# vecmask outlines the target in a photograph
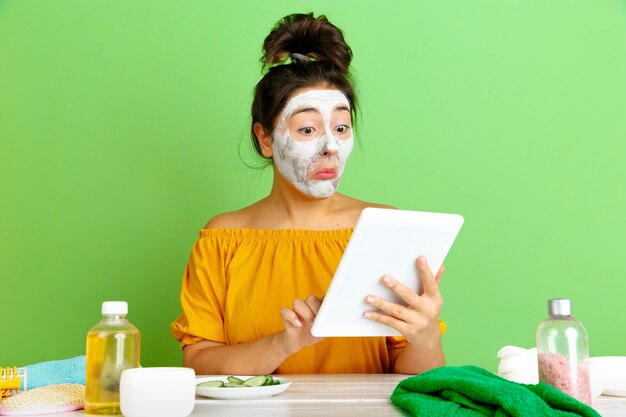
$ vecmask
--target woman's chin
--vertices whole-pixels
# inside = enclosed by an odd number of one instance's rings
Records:
[[[310,180],[300,188],[301,191],[310,196],[318,199],[322,199],[330,197],[335,193],[337,188],[336,184],[337,180],[333,178],[333,179],[324,180],[320,180],[316,179]]]

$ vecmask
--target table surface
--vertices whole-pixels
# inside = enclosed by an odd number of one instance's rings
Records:
[[[231,417],[305,417],[342,416],[348,417],[361,416],[375,417],[404,416],[408,415],[393,406],[388,399],[400,380],[407,378],[407,375],[395,374],[360,374],[358,375],[284,375],[293,382],[285,392],[268,398],[251,400],[216,400],[198,396],[196,400],[196,405],[191,417],[206,417],[210,416]],[[616,397],[602,396],[593,401],[594,408],[604,417],[626,417],[626,397]],[[86,415],[81,411],[53,414],[48,416],[65,417],[76,417]]]

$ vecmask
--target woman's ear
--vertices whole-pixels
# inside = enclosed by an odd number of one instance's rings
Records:
[[[271,134],[265,130],[261,123],[256,122],[253,127],[255,135],[257,139],[262,153],[264,157],[271,158],[273,155],[272,144],[273,140]]]

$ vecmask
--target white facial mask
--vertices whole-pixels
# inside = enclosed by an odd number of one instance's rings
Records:
[[[272,146],[274,157],[274,162],[279,172],[300,191],[315,198],[326,198],[334,194],[339,184],[347,160],[351,152],[354,141],[351,131],[349,137],[341,139],[333,135],[333,131],[330,124],[333,111],[338,107],[350,108],[349,102],[343,93],[337,90],[310,90],[293,97],[287,104],[281,113],[276,127],[272,134],[273,141]],[[295,111],[304,108],[313,108],[321,113],[325,132],[321,136],[308,140],[294,140],[291,136],[288,126],[289,119]],[[329,162],[335,165],[337,176],[333,179],[310,179],[309,175],[320,162]],[[324,156],[325,152],[336,152],[329,156]]]

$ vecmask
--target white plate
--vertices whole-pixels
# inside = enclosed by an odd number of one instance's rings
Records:
[[[269,397],[280,393],[286,390],[290,386],[291,381],[285,378],[273,376],[273,379],[279,381],[281,384],[267,386],[239,388],[239,387],[230,388],[226,387],[197,387],[198,384],[209,381],[216,380],[227,382],[227,376],[221,375],[215,375],[213,376],[204,376],[196,378],[196,394],[202,396],[217,399],[252,399]],[[244,380],[252,377],[250,376],[240,376],[234,375],[238,378]]]

